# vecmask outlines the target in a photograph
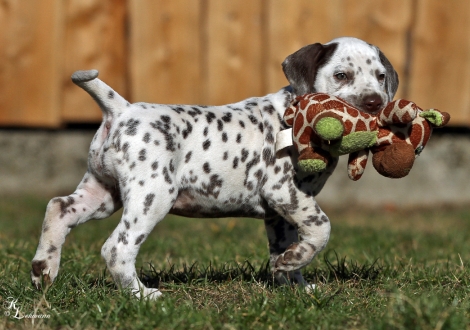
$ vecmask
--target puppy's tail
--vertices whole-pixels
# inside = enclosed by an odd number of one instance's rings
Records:
[[[71,78],[74,83],[90,94],[100,107],[105,117],[109,116],[115,117],[122,113],[130,104],[129,102],[122,97],[104,82],[97,78],[99,73],[97,70],[89,70],[85,71],[77,71],[72,74]]]

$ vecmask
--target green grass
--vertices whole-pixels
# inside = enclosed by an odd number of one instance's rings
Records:
[[[116,288],[100,256],[101,246],[119,221],[119,214],[105,220],[90,222],[74,229],[68,237],[63,252],[61,268],[56,283],[43,292],[34,291],[29,280],[30,261],[34,255],[47,201],[35,198],[3,198],[0,202],[0,328],[65,329],[69,328],[138,329],[432,329],[470,329],[470,279],[467,265],[470,254],[470,209],[439,209],[412,211],[376,212],[326,210],[332,222],[332,235],[327,248],[303,271],[307,279],[318,284],[317,291],[310,293],[291,287],[275,286],[267,267],[267,242],[262,221],[250,219],[190,219],[169,217],[159,224],[143,245],[136,262],[144,282],[160,287],[165,295],[158,301],[139,301]],[[9,296],[17,299],[16,305],[23,314],[48,315],[47,319],[17,319],[4,315]]]

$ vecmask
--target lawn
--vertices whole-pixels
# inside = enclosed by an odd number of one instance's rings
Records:
[[[250,219],[192,219],[169,217],[157,226],[142,247],[136,262],[143,281],[161,289],[165,295],[158,301],[140,301],[115,287],[100,255],[101,246],[119,221],[119,214],[105,220],[93,221],[73,229],[63,249],[61,269],[56,283],[43,292],[35,291],[29,281],[30,262],[35,252],[47,200],[38,198],[2,198],[0,207],[0,328],[64,329],[68,328],[139,329],[423,329],[470,329],[470,293],[468,264],[470,260],[470,208],[424,209],[413,211],[350,210],[346,211],[326,210],[332,223],[332,234],[327,248],[304,271],[305,277],[318,285],[314,292],[306,292],[295,288],[275,285],[267,268],[267,242],[262,221]],[[44,318],[28,318],[31,314]]]

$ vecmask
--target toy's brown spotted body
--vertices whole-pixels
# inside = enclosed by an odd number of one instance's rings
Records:
[[[406,100],[401,99],[392,102],[387,105],[387,107],[378,114],[377,119],[379,130],[378,134],[377,145],[384,146],[396,143],[401,143],[405,142],[411,145],[416,149],[420,145],[425,146],[431,134],[432,130],[429,122],[419,115],[423,110],[414,103]],[[405,126],[398,124],[408,124]]]
[[[373,131],[377,130],[377,122],[376,117],[362,112],[339,98],[323,93],[315,93],[297,97],[293,103],[286,111],[284,115],[284,120],[286,124],[293,127],[293,134],[294,144],[300,153],[310,146],[312,138],[321,146],[322,141],[316,139],[312,127],[322,118],[326,116],[333,116],[339,119],[344,125],[344,129],[343,136],[349,135],[350,133],[360,131]]]
[[[413,102],[401,99],[391,102],[382,110],[376,114],[365,113],[336,97],[322,93],[314,93],[297,97],[284,114],[284,120],[286,124],[293,127],[293,142],[300,154],[299,160],[304,159],[323,159],[326,163],[328,159],[320,149],[328,150],[330,142],[323,140],[314,132],[314,128],[320,119],[330,117],[338,119],[344,125],[343,137],[358,132],[377,132],[377,138],[372,150],[374,154],[373,162],[375,167],[382,175],[397,178],[407,175],[416,157],[426,145],[431,135],[433,127],[440,127],[446,125],[450,118],[449,114],[435,110],[441,118],[438,125],[432,123],[419,115],[424,111]],[[350,153],[348,163],[348,175],[353,180],[358,180],[362,175],[368,160],[369,148],[356,151]],[[399,170],[395,169],[397,156],[400,162]]]

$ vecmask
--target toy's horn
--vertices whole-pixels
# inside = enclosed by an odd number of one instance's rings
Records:
[[[433,126],[438,127],[442,127],[446,125],[449,122],[450,118],[450,114],[446,112],[442,112],[436,109],[430,109],[424,111],[420,113],[420,116],[424,118],[432,124]]]

